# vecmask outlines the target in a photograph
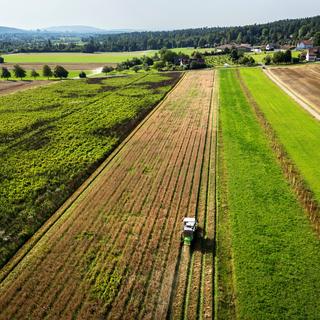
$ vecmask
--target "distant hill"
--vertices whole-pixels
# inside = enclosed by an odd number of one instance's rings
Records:
[[[5,34],[16,33],[14,34],[20,33],[24,33],[28,32],[28,31],[21,29],[8,27],[0,26],[0,34]]]
[[[130,30],[106,30],[89,26],[74,25],[72,26],[56,26],[43,29],[41,30],[45,32],[56,33],[67,33],[86,34],[117,34],[121,33],[130,32]]]

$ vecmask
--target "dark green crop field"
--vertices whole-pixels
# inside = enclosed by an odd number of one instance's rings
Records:
[[[320,295],[320,244],[305,213],[299,204],[285,178],[270,146],[267,138],[243,93],[234,70],[220,70],[220,124],[223,143],[219,161],[222,166],[225,184],[219,186],[219,192],[225,194],[227,201],[223,206],[228,209],[233,256],[236,312],[239,319],[319,319],[320,309],[319,299]],[[256,89],[252,82],[252,90]]]
[[[0,98],[0,227],[0,267],[4,264],[12,255],[43,223],[97,167],[152,108],[157,104],[179,79],[179,72],[165,75],[157,74],[142,75],[105,79],[95,79],[67,81],[61,83],[6,96]]]

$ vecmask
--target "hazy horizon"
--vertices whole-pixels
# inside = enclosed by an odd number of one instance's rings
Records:
[[[292,0],[289,5],[275,0],[264,1],[256,0],[253,4],[248,0],[244,0],[240,3],[235,0],[230,0],[227,5],[223,3],[215,3],[209,0],[198,1],[196,5],[187,1],[178,0],[174,1],[164,0],[160,2],[153,0],[142,0],[138,3],[132,0],[91,0],[89,7],[87,1],[81,0],[54,0],[31,0],[27,1],[17,0],[4,0],[0,14],[0,25],[5,26],[26,29],[48,28],[54,26],[68,26],[75,25],[90,26],[105,29],[165,30],[202,27],[231,26],[266,23],[278,20],[308,17],[320,14],[320,2],[316,0],[305,0],[302,7],[300,1]]]

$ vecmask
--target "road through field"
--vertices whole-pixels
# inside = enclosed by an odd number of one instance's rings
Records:
[[[214,216],[212,200],[214,196],[214,186],[210,168],[214,168],[214,105],[212,97],[214,86],[214,71],[209,71],[189,72],[167,98],[128,139],[120,148],[99,175],[3,281],[0,285],[0,319],[144,319],[182,316],[188,314],[189,320],[200,317],[213,318],[213,266]],[[183,216],[197,216],[203,232],[192,249],[182,257],[181,252],[187,252],[189,248],[181,249],[180,238]],[[194,281],[180,281],[179,269],[195,276]],[[187,264],[185,269],[179,262]],[[200,299],[193,299],[197,294]]]

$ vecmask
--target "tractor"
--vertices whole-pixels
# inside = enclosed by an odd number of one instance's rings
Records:
[[[198,223],[196,219],[196,218],[185,217],[183,221],[183,230],[182,241],[184,245],[186,245],[190,246],[195,236],[195,235],[197,228]]]

